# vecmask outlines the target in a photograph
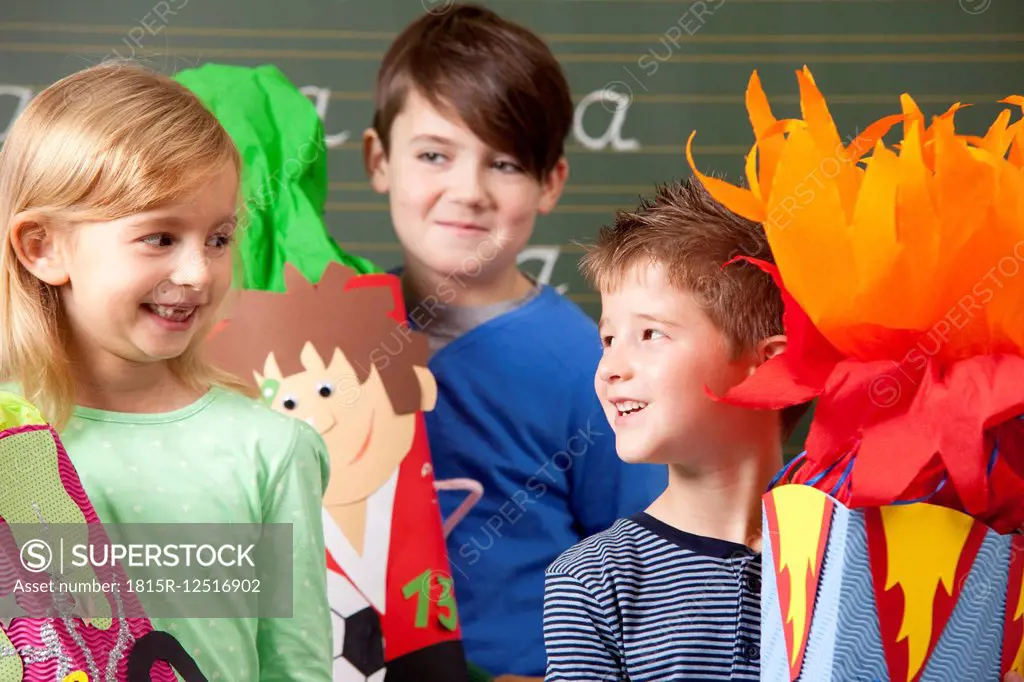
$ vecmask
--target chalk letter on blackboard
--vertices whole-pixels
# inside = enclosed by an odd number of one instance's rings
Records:
[[[299,89],[302,93],[313,100],[319,117],[326,123],[326,116],[331,94],[330,88],[323,88],[316,86],[308,85]],[[350,131],[344,131],[333,135],[326,135],[327,148],[336,148],[340,146],[350,138]]]
[[[0,143],[5,140],[10,129],[16,119],[27,106],[33,95],[31,90],[22,86],[0,84],[0,96],[9,95],[19,99],[12,116],[7,125],[0,134]]]
[[[544,246],[537,245],[533,246],[529,246],[521,251],[517,257],[517,264],[532,260],[540,260],[543,264],[540,271],[537,276],[538,283],[545,284],[549,284],[553,273],[554,268],[561,251],[561,247],[556,245],[546,245]],[[568,284],[562,284],[554,287],[561,295],[566,292]]]
[[[610,143],[615,151],[634,151],[640,148],[639,141],[633,138],[624,141],[621,137],[622,127],[625,121],[626,115],[631,104],[631,98],[614,90],[606,88],[590,93],[580,101],[574,112],[573,129],[574,135],[578,141],[590,150],[602,150]],[[583,119],[587,106],[599,101],[616,105],[608,127],[604,134],[598,138],[590,137],[586,132],[583,125]]]

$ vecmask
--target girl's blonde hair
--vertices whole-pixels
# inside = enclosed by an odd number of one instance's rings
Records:
[[[65,341],[66,329],[58,289],[35,278],[18,260],[9,231],[18,214],[30,215],[34,222],[60,229],[80,221],[107,221],[146,211],[190,195],[228,162],[240,173],[241,159],[228,133],[190,90],[170,78],[131,62],[117,61],[85,69],[56,82],[35,97],[13,125],[0,154],[0,356],[0,379],[18,383],[26,398],[33,402],[59,431],[68,422],[75,403],[75,390]],[[200,392],[216,385],[243,390],[243,383],[206,363],[198,352],[206,334],[201,331],[182,355],[168,362],[173,373]]]

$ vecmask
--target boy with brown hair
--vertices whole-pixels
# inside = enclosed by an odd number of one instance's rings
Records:
[[[377,79],[374,124],[364,135],[364,160],[374,189],[389,196],[392,221],[403,251],[402,282],[410,323],[428,335],[431,352],[429,367],[439,384],[436,408],[425,415],[436,476],[443,478],[471,478],[483,484],[484,496],[447,540],[468,658],[494,673],[541,676],[545,667],[542,626],[544,568],[568,547],[649,503],[665,483],[662,467],[625,467],[615,455],[610,429],[591,385],[600,355],[594,324],[577,306],[517,269],[517,255],[530,239],[537,216],[554,210],[568,173],[563,144],[571,126],[573,108],[567,82],[554,56],[538,36],[482,7],[457,4],[442,13],[425,15],[404,29],[385,56]],[[442,497],[442,510],[447,516],[458,500]]]
[[[807,408],[805,404],[781,412],[740,408],[714,400],[785,348],[782,295],[768,274],[750,264],[729,261],[742,255],[773,262],[762,226],[733,214],[716,202],[696,180],[659,187],[654,201],[645,201],[636,212],[621,212],[612,227],[604,228],[580,264],[585,277],[602,293],[602,315],[599,327],[604,352],[594,384],[615,433],[619,456],[629,463],[667,463],[669,486],[646,510],[623,519],[564,553],[547,571],[544,616],[548,682],[563,680],[654,682],[672,679],[703,680],[758,680],[759,668],[761,496],[782,466],[782,444]]]

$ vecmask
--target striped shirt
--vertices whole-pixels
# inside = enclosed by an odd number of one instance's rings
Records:
[[[643,513],[618,521],[609,529],[586,539],[562,554],[546,571],[544,634],[548,660],[546,682],[700,682],[759,679],[760,555],[740,544],[685,533]]]

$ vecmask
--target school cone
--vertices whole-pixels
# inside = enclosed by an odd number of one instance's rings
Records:
[[[1024,257],[1024,123],[1003,110],[982,137],[958,133],[954,124],[960,102],[928,122],[908,93],[900,97],[900,112],[874,121],[853,139],[841,139],[811,72],[798,70],[801,118],[776,120],[755,71],[745,99],[755,141],[746,161],[746,186],[740,187],[699,172],[692,156],[692,135],[686,152],[692,171],[714,197],[733,212],[763,224],[774,260],[739,257],[723,267],[757,267],[773,278],[782,292],[787,348],[717,400],[744,407],[776,410],[817,400],[805,452],[785,467],[763,499],[765,537],[760,670],[765,679],[814,680],[879,679],[894,682],[958,682],[963,679],[994,680],[1024,668],[1024,541],[1016,531],[1024,526],[1024,346],[1024,278],[1016,276]],[[901,124],[903,138],[891,149],[883,138]],[[1024,107],[1024,96],[1001,100],[1015,108]]]
[[[0,653],[0,679],[33,682],[57,679],[58,669],[66,671],[61,679],[79,682],[106,679],[108,669],[116,671],[116,682],[176,682],[171,660],[186,682],[207,682],[198,667],[172,635],[155,630],[132,592],[124,589],[109,592],[80,613],[83,604],[69,604],[56,597],[18,590],[16,586],[54,581],[56,585],[71,579],[44,571],[33,572],[26,563],[24,551],[29,543],[46,541],[48,528],[61,536],[80,535],[94,545],[109,541],[56,432],[46,421],[35,406],[16,394],[0,391]],[[117,566],[95,577],[103,583],[125,585],[125,575]]]
[[[243,154],[244,230],[239,246],[244,268],[244,288],[232,302],[230,314],[208,339],[205,350],[211,363],[243,380],[270,408],[320,427],[330,418],[331,433],[322,432],[331,462],[331,478],[324,501],[326,565],[334,642],[334,682],[423,682],[427,680],[463,682],[482,671],[467,664],[422,412],[433,409],[438,387],[427,367],[428,349],[425,335],[409,331],[399,278],[384,272],[369,260],[343,252],[322,221],[327,190],[326,149],[323,126],[312,103],[273,66],[253,68],[208,64],[176,74],[177,80],[195,92],[220,121]],[[377,553],[357,550],[362,541],[349,539],[339,518],[348,506],[365,504],[366,537],[389,539],[383,563]],[[365,459],[346,449],[351,445],[336,433],[375,433],[366,447],[375,449]],[[360,480],[377,480],[369,489],[352,492]],[[287,401],[292,393],[311,396],[312,400]],[[358,473],[348,467],[361,460]]]

